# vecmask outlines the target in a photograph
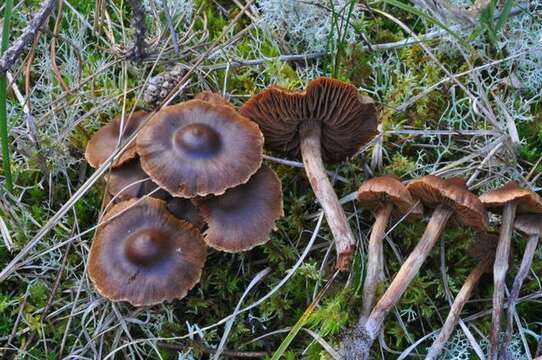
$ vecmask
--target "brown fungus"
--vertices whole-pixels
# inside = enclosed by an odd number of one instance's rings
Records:
[[[140,198],[149,195],[153,197],[165,200],[169,197],[168,193],[156,185],[143,170],[138,159],[134,159],[134,160],[112,169],[107,176],[107,190],[110,195],[116,197],[117,200],[126,200],[134,198]]]
[[[224,97],[218,93],[213,92],[209,91],[202,91],[194,96],[194,100],[199,100],[207,102],[215,106],[227,106],[233,108],[232,104]]]
[[[341,81],[328,78],[320,78],[309,82],[304,92],[294,92],[273,86],[250,98],[241,108],[240,112],[257,123],[265,136],[265,145],[268,150],[283,152],[296,156],[301,153],[306,173],[314,192],[324,211],[329,226],[335,240],[337,252],[337,268],[344,271],[348,269],[355,249],[355,238],[348,224],[344,211],[328,178],[324,166],[324,162],[333,163],[339,162],[357,153],[363,145],[370,141],[376,133],[377,122],[374,104],[360,97],[355,87]]]
[[[142,167],[159,186],[165,189],[174,196],[187,198],[210,195],[220,195],[227,189],[245,183],[259,168],[262,160],[263,136],[257,125],[237,113],[232,107],[216,106],[200,100],[192,100],[187,102],[168,107],[157,113],[139,135],[137,141],[137,149],[140,156]]]
[[[379,177],[370,179],[363,183],[358,190],[357,198],[362,207],[371,209],[375,211],[375,221],[370,234],[367,256],[367,267],[363,290],[363,301],[361,318],[365,318],[369,316],[375,301],[377,287],[380,282],[384,280],[384,265],[383,242],[387,226],[391,216],[400,217],[408,214],[409,217],[420,217],[423,210],[421,206],[415,202],[410,193],[397,177],[389,175]]]
[[[183,298],[199,281],[206,257],[206,247],[201,234],[194,226],[171,215],[163,201],[151,198],[134,199],[118,203],[109,210],[103,218],[103,224],[98,227],[90,252],[88,270],[90,278],[99,293],[112,301],[126,301],[135,306],[150,305]]]
[[[413,197],[419,199],[425,207],[434,209],[430,219],[422,237],[401,267],[387,289],[376,304],[364,324],[360,322],[354,331],[358,336],[359,342],[355,347],[349,346],[344,346],[339,350],[345,359],[367,359],[373,342],[379,334],[385,319],[389,312],[401,298],[408,286],[416,276],[425,260],[445,229],[446,225],[453,215],[456,220],[466,226],[472,227],[478,231],[485,232],[488,226],[487,214],[478,197],[468,191],[464,181],[456,178],[450,181],[434,176],[426,176],[408,183],[407,188]]]
[[[488,359],[493,360],[497,360],[499,353],[499,339],[501,331],[501,316],[503,311],[504,301],[504,295],[506,274],[509,266],[508,261],[510,250],[514,221],[517,213],[542,213],[542,200],[537,194],[522,188],[515,182],[510,182],[499,189],[481,194],[480,199],[489,211],[502,213],[502,221],[493,272],[494,276],[494,286],[492,316],[492,324],[490,338],[490,347]]]
[[[228,190],[222,195],[203,198],[197,198],[193,200],[208,225],[204,239],[209,246],[227,252],[239,252],[248,250],[258,245],[266,243],[269,239],[269,235],[276,220],[283,215],[283,208],[281,182],[275,173],[269,167],[263,166],[247,183]]]
[[[85,157],[88,163],[94,168],[100,167],[115,151],[122,144],[140,128],[145,122],[149,114],[143,111],[137,111],[123,119],[120,115],[94,133],[87,145],[85,153]],[[135,142],[132,142],[112,165],[113,167],[120,166],[133,159],[137,156]]]
[[[205,226],[205,222],[204,220],[193,203],[190,199],[172,197],[167,200],[167,207],[170,212],[176,217],[182,220],[184,220],[192,224],[201,230]]]
[[[470,272],[454,300],[445,322],[438,335],[429,349],[425,359],[430,360],[438,359],[442,352],[446,343],[452,334],[458,322],[462,310],[466,303],[470,298],[475,288],[483,274],[491,271],[492,266],[498,241],[498,236],[489,234],[481,233],[472,247],[470,253],[478,262],[477,266]]]

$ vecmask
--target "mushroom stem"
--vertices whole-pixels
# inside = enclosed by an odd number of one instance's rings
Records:
[[[421,239],[401,267],[390,285],[377,303],[364,324],[358,323],[353,332],[356,336],[355,341],[340,344],[339,354],[346,360],[365,360],[369,358],[369,351],[374,341],[377,337],[382,327],[385,318],[389,312],[400,299],[406,290],[408,286],[416,276],[423,263],[443,232],[449,219],[453,213],[453,210],[443,205],[439,205],[434,211]]]
[[[367,258],[368,256],[367,269],[363,291],[363,301],[360,321],[364,321],[369,315],[375,302],[376,292],[378,284],[384,279],[384,266],[383,241],[385,233],[391,214],[393,208],[392,204],[385,204],[378,209],[376,214],[374,223],[369,240]]]
[[[488,256],[487,258],[483,260],[470,272],[463,285],[456,297],[451,307],[445,322],[439,334],[429,349],[427,354],[425,360],[432,360],[437,359],[456,326],[465,303],[467,302],[480,278],[491,266],[491,257]]]
[[[507,314],[507,326],[505,339],[502,346],[503,354],[506,354],[511,340],[513,327],[513,316],[515,311],[515,307],[518,299],[521,287],[528,273],[531,266],[537,245],[539,241],[539,235],[530,235],[527,243],[520,267],[514,281],[510,296],[509,295]]]
[[[488,360],[497,360],[498,352],[499,337],[501,329],[501,318],[504,302],[504,295],[505,279],[509,264],[509,258],[514,219],[516,214],[517,207],[517,203],[508,203],[503,207],[502,223],[500,231],[493,271],[494,281],[493,306],[492,313],[492,325],[490,337],[490,348]]]
[[[304,126],[300,131],[300,142],[301,152],[306,173],[312,188],[325,213],[328,224],[335,240],[335,244],[337,253],[337,269],[344,271],[348,270],[355,248],[356,243],[355,238],[349,225],[345,214],[326,172],[322,159],[321,152],[321,127],[311,123],[311,126]]]

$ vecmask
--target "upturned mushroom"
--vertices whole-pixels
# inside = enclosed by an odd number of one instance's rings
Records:
[[[120,115],[94,133],[87,145],[85,153],[85,158],[91,167],[96,168],[101,166],[115,151],[120,145],[137,131],[145,122],[149,114],[143,111],[137,111],[123,118]],[[136,149],[135,142],[132,142],[111,166],[113,167],[120,166],[131,160],[136,158],[137,154]]]
[[[124,201],[113,206],[103,217],[103,222],[97,229],[89,257],[88,270],[90,278],[99,293],[112,301],[126,301],[135,306],[150,305],[183,298],[199,281],[206,256],[206,247],[201,234],[194,226],[171,215],[162,200],[150,198]]]
[[[208,226],[204,239],[209,246],[222,251],[235,253],[248,250],[258,245],[266,243],[269,239],[269,235],[276,220],[283,215],[283,208],[281,182],[275,173],[269,167],[263,166],[250,179],[247,183],[228,190],[223,195],[192,199]]]
[[[537,245],[542,234],[542,214],[528,214],[526,215],[521,215],[516,218],[514,225],[516,229],[525,234],[528,238],[521,263],[517,273],[514,279],[513,286],[508,300],[507,317],[507,325],[505,339],[502,346],[503,354],[507,354],[509,345],[512,337],[513,325],[513,318],[517,301],[519,297],[520,290],[531,266]]]
[[[113,168],[107,176],[107,184],[106,186],[107,192],[118,200],[126,200],[134,198],[140,198],[150,194],[150,196],[164,200],[169,197],[169,194],[165,191],[157,186],[142,169],[138,159],[134,159],[120,166]]]
[[[344,212],[331,183],[328,178],[324,166],[324,162],[337,163],[357,153],[363,145],[370,141],[376,135],[377,121],[374,104],[359,95],[355,87],[338,80],[326,78],[320,78],[309,82],[304,92],[294,92],[273,86],[250,98],[240,109],[240,113],[256,122],[264,134],[266,148],[273,151],[284,152],[296,156],[301,153],[306,173],[313,190],[324,212],[335,242],[337,253],[337,268],[344,271],[348,269],[355,249],[355,239]]]
[[[505,280],[508,267],[508,261],[510,250],[514,221],[517,213],[537,213],[542,212],[542,201],[538,195],[528,190],[522,188],[515,182],[510,182],[499,189],[481,194],[480,199],[487,209],[493,212],[502,213],[501,225],[499,239],[493,271],[494,281],[494,286],[492,316],[492,324],[490,336],[489,360],[495,360],[498,358],[499,346],[499,338],[501,330],[501,317],[503,309]]]
[[[476,242],[473,246],[470,252],[471,256],[478,260],[477,266],[470,272],[460,290],[455,298],[448,314],[445,322],[437,337],[429,349],[427,354],[424,360],[436,360],[441,353],[446,343],[452,334],[458,322],[462,309],[471,296],[473,291],[484,273],[490,273],[498,241],[498,235],[481,234]]]
[[[369,315],[375,302],[376,290],[379,283],[384,280],[384,264],[383,241],[387,226],[392,214],[397,218],[401,217],[408,214],[409,217],[420,217],[423,210],[421,206],[414,201],[410,193],[397,177],[389,175],[379,177],[370,179],[363,183],[358,190],[357,198],[362,207],[375,210],[375,221],[372,228],[368,245],[367,260],[367,267],[363,290],[363,300],[360,321],[364,321]]]
[[[339,349],[341,355],[346,359],[359,360],[368,358],[371,346],[381,329],[385,318],[394,305],[398,302],[419,271],[421,266],[440,237],[448,222],[453,214],[455,220],[462,224],[483,232],[487,230],[488,225],[487,214],[479,198],[467,190],[464,180],[455,178],[447,180],[434,176],[426,176],[408,183],[407,188],[414,198],[419,199],[426,207],[434,209],[428,224],[421,239],[405,261],[389,286],[375,306],[364,324],[358,324],[345,338]]]
[[[263,154],[263,136],[257,125],[235,111],[231,106],[216,106],[202,100],[193,100],[168,107],[157,113],[141,132],[137,139],[137,149],[143,170],[150,176],[152,180],[174,196],[188,198],[199,196],[224,194],[225,190],[245,183],[260,167]]]

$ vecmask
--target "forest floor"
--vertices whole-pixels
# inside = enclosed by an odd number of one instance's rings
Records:
[[[139,1],[59,0],[40,33],[8,72],[7,106],[13,192],[0,191],[0,351],[5,359],[197,359],[211,357],[218,347],[225,357],[332,359],[342,332],[356,322],[360,311],[367,242],[373,217],[348,196],[370,176],[392,173],[407,181],[428,174],[468,179],[471,190],[479,194],[513,180],[534,191],[542,192],[542,5],[537,1],[428,1],[378,0],[366,2],[346,0],[143,0],[145,40],[143,57],[134,58],[134,23],[130,4]],[[278,173],[283,183],[285,216],[278,221],[269,243],[239,255],[210,251],[200,283],[181,301],[144,308],[111,302],[97,294],[85,270],[96,222],[102,206],[104,182],[84,161],[84,149],[92,133],[115,116],[135,109],[158,110],[167,94],[173,93],[172,102],[186,101],[204,89],[221,93],[237,107],[270,84],[301,90],[310,79],[328,75],[349,82],[376,101],[380,134],[351,160],[331,167],[338,197],[347,197],[344,207],[359,244],[350,272],[336,274],[333,239],[298,160],[270,153],[265,162]],[[453,297],[476,262],[466,254],[477,237],[471,229],[450,226],[385,324],[381,339],[373,348],[375,358],[422,357],[447,315]],[[475,347],[485,350],[491,321],[492,276],[487,274],[483,278],[461,315],[465,326],[456,331],[446,349],[445,359],[476,359]],[[521,292],[512,347],[517,360],[534,357],[542,332],[542,253],[539,249]],[[391,225],[385,248],[387,284],[424,231],[424,222],[409,224],[399,222]],[[9,41],[13,43],[40,6],[38,1],[15,0]],[[520,234],[515,234],[508,286],[517,270],[526,241]],[[158,74],[173,77],[171,82],[149,92]],[[498,231],[499,219],[491,216],[492,232]]]

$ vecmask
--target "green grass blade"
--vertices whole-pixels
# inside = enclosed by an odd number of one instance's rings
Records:
[[[498,19],[498,21],[495,27],[495,32],[498,33],[501,31],[509,17],[513,6],[514,1],[512,0],[506,0],[504,4]]]
[[[5,187],[10,193],[13,189],[13,184],[11,172],[8,137],[7,114],[7,99],[6,94],[7,82],[6,73],[0,73],[0,140],[2,149],[3,169],[5,180]],[[0,56],[8,47],[11,24],[11,20],[13,4],[13,0],[6,0],[4,11],[4,15],[2,34],[2,39],[0,49]]]
[[[335,273],[323,288],[322,288],[313,301],[306,309],[303,314],[289,332],[288,334],[279,347],[272,356],[271,360],[278,360],[282,357],[293,340],[298,333],[314,311],[323,296],[329,288],[333,282],[338,272]]]

